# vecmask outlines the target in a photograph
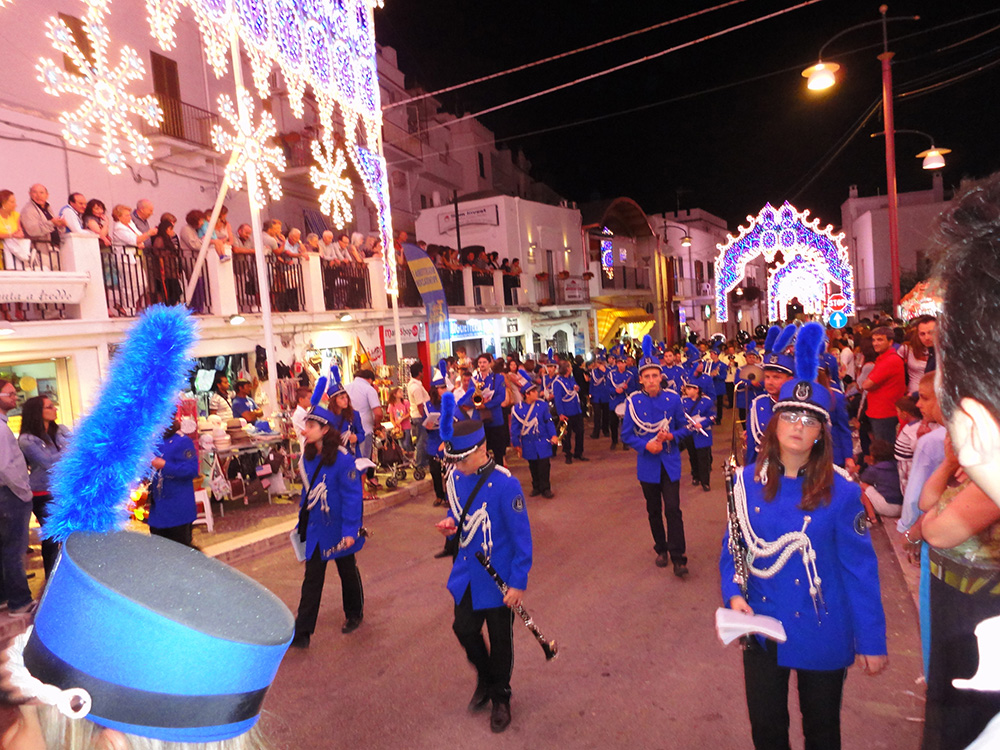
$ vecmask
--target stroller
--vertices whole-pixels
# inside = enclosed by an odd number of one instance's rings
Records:
[[[397,487],[399,482],[406,478],[407,469],[413,469],[413,478],[418,481],[426,477],[426,469],[422,467],[414,467],[412,458],[403,451],[397,436],[393,434],[393,429],[391,423],[385,423],[375,428],[374,439],[374,449],[376,453],[376,475],[385,475],[385,488],[392,489]]]

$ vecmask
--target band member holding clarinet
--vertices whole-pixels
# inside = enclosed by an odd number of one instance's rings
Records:
[[[453,630],[477,672],[477,685],[468,706],[470,711],[479,711],[492,701],[490,725],[493,732],[503,732],[510,723],[511,676],[513,664],[513,609],[521,605],[532,561],[531,533],[525,501],[520,484],[505,468],[494,463],[488,454],[483,426],[476,420],[454,422],[455,401],[452,394],[446,392],[442,399],[440,431],[445,459],[455,466],[447,481],[449,504],[447,517],[436,525],[438,529],[453,540],[455,558],[447,586],[455,601]],[[506,593],[502,592],[485,567],[475,557],[481,552],[507,587]],[[489,634],[489,649],[481,633],[484,622]]]
[[[680,502],[679,484],[681,473],[681,463],[679,445],[689,434],[686,417],[677,394],[661,389],[661,368],[652,351],[652,339],[648,335],[643,338],[643,356],[640,361],[639,370],[643,391],[632,394],[626,401],[622,437],[623,442],[637,451],[637,474],[646,503],[650,527],[657,556],[655,563],[658,567],[665,567],[672,561],[675,575],[682,578],[688,574],[685,537]],[[667,524],[664,530],[664,516]]]
[[[710,491],[710,482],[712,465],[713,425],[716,414],[716,407],[711,398],[703,394],[697,382],[692,382],[684,385],[684,396],[681,401],[690,433],[683,445],[688,451],[690,460],[693,486],[701,485],[705,492]]]
[[[560,362],[559,369],[560,374],[553,383],[553,393],[555,409],[558,419],[568,425],[562,444],[566,464],[571,464],[574,459],[585,462],[590,460],[583,455],[584,447],[584,419],[579,391],[579,387],[572,376],[572,367],[568,361]],[[572,443],[575,439],[575,449],[572,448]]]
[[[880,593],[877,563],[860,498],[860,488],[833,464],[830,424],[831,393],[817,381],[817,363],[824,332],[820,323],[808,323],[799,331],[796,349],[796,376],[782,387],[763,437],[756,463],[736,470],[730,490],[731,520],[720,558],[722,596],[725,604],[734,610],[773,617],[781,621],[788,640],[780,644],[756,635],[748,636],[743,654],[746,695],[754,745],[758,750],[789,747],[788,679],[791,669],[796,669],[805,748],[840,749],[840,702],[847,669],[854,662],[868,675],[876,675],[887,666],[886,627]]]

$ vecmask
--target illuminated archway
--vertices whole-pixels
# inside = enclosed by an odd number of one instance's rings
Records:
[[[827,275],[822,264],[797,252],[789,261],[780,263],[769,272],[767,282],[769,319],[775,321],[786,317],[781,313],[793,298],[797,298],[807,314],[822,315],[827,295]]]
[[[825,298],[830,283],[836,285],[847,300],[845,314],[854,314],[854,296],[853,273],[842,233],[834,235],[831,224],[820,229],[818,219],[809,219],[809,210],[799,211],[786,201],[778,210],[768,202],[756,217],[748,216],[749,226],[740,226],[737,236],[729,235],[726,242],[718,245],[719,254],[715,262],[717,320],[724,322],[729,319],[728,296],[745,276],[747,263],[759,256],[763,256],[768,264],[778,263],[778,267],[768,277],[769,313],[778,305],[773,292],[786,288],[781,276],[776,289],[771,277],[790,266],[784,276],[803,279],[809,268],[823,286]]]

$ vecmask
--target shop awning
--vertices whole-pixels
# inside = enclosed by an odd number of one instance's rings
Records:
[[[614,337],[623,326],[627,326],[629,334],[634,338],[640,338],[650,331],[655,324],[655,318],[643,308],[635,307],[633,308],[604,308],[597,310],[598,335],[602,344],[606,347],[610,345]]]

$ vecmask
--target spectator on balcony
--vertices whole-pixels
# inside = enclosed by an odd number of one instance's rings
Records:
[[[301,231],[297,228],[292,228],[289,232],[287,239],[281,252],[282,257],[290,261],[293,259],[295,263],[304,255],[304,248],[301,241]]]
[[[367,238],[359,232],[355,232],[351,236],[348,249],[349,259],[354,262],[361,264],[365,263],[366,253],[366,243],[372,238]],[[372,246],[375,244],[372,240]]]
[[[226,223],[220,218],[211,233],[210,245],[216,252],[220,262],[226,262],[231,260],[231,256],[226,249],[227,243],[224,237]],[[199,238],[198,245],[198,251],[200,254],[200,246],[202,241],[209,231],[209,221],[212,215],[208,212],[202,212],[202,220],[199,225],[197,232]],[[221,232],[220,225],[222,226]]]
[[[232,247],[232,251],[234,255],[250,255],[254,254],[254,246],[251,225],[244,223],[237,228]]]
[[[501,270],[500,266],[498,263],[499,259],[498,256],[498,252],[492,252],[487,255],[487,263],[490,270]]]
[[[232,248],[236,243],[236,237],[231,224],[228,220],[228,216],[229,210],[227,206],[223,205],[220,210],[218,222],[216,229],[217,236]],[[206,212],[206,215],[210,218],[212,212]]]
[[[157,229],[151,229],[141,230],[134,222],[131,210],[125,204],[118,204],[113,208],[112,215],[114,222],[111,235],[112,245],[117,248],[124,248],[137,249],[146,247],[148,242],[157,233]]]
[[[29,190],[29,200],[21,210],[21,225],[25,235],[30,238],[37,245],[41,245],[50,250],[59,246],[61,239],[60,235],[66,226],[66,220],[51,214],[47,188],[40,184],[34,184]]]
[[[522,272],[519,258],[515,258],[511,263],[510,270],[510,276],[517,278],[519,284],[519,278]]]
[[[509,258],[504,258],[498,270],[499,270],[506,276],[510,276],[510,263]]]
[[[146,305],[147,281],[149,273],[142,260],[142,252],[148,240],[156,233],[156,229],[141,232],[133,223],[131,211],[127,205],[119,204],[113,208],[112,217],[114,221],[111,235],[112,247],[114,251],[111,261],[116,267],[120,279],[123,273],[127,278],[125,289],[127,296],[120,299],[120,304],[132,313]]]
[[[101,201],[97,199],[92,199],[87,202],[82,221],[84,230],[91,232],[97,235],[101,249],[106,249],[111,247],[110,230],[107,218],[105,204]]]
[[[154,208],[152,202],[147,199],[140,199],[137,203],[135,208],[131,213],[132,224],[141,232],[148,235],[147,239],[143,244],[144,249],[151,249],[152,245],[152,237],[157,231],[154,227],[151,232],[149,221],[154,212]]]
[[[87,205],[87,201],[83,194],[78,192],[74,192],[69,195],[67,204],[61,209],[59,215],[66,223],[64,230],[65,233],[77,232],[83,232],[83,216]]]
[[[162,217],[152,241],[151,258],[150,257],[151,296],[155,302],[162,302],[168,305],[176,305],[182,301],[182,270],[178,253],[177,239],[173,221]]]
[[[201,241],[198,231],[205,222],[205,217],[202,211],[195,209],[188,212],[185,218],[185,224],[177,234],[181,254],[196,259],[200,251]],[[204,291],[204,279],[199,279],[188,305],[196,312],[201,312],[204,307],[205,296]]]
[[[20,225],[20,214],[16,207],[16,197],[11,190],[0,190],[0,250],[3,250],[3,240],[10,238],[23,238],[24,234]],[[0,253],[0,269],[3,269],[3,255]]]
[[[309,233],[306,237],[304,243],[304,252],[320,254],[319,240],[319,236],[315,233]]]

